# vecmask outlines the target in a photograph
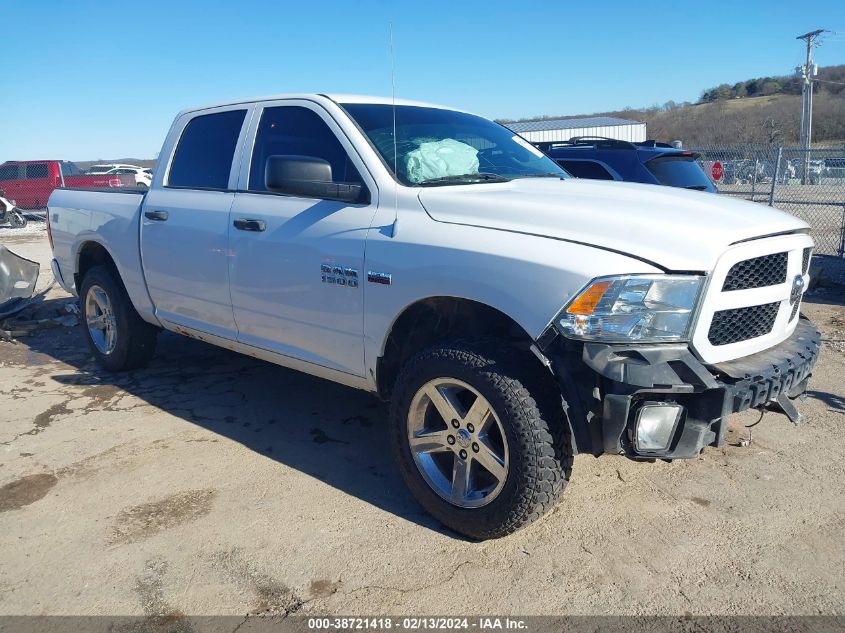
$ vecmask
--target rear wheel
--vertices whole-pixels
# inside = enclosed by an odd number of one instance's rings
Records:
[[[153,357],[158,329],[142,320],[134,309],[122,284],[117,278],[112,268],[108,266],[94,266],[85,274],[80,289],[80,297],[85,324],[86,338],[96,358],[103,367],[111,371],[121,371],[143,366]]]
[[[449,528],[476,539],[503,537],[538,518],[554,505],[569,479],[572,461],[571,444],[558,393],[547,384],[528,359],[484,345],[441,344],[420,354],[407,363],[396,382],[391,405],[392,443],[402,475],[413,495],[433,515]]]

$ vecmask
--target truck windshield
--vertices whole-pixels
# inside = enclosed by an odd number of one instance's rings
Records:
[[[695,156],[675,154],[677,155],[665,155],[647,161],[645,165],[657,179],[660,184],[670,186],[712,192],[718,191],[696,161]]]
[[[389,104],[348,104],[341,105],[363,131],[382,158],[390,172],[403,184],[410,186],[433,186],[498,182],[519,178],[546,177],[568,178],[566,172],[532,145],[503,126],[478,116],[450,110],[419,106],[395,106],[396,154],[394,158],[394,137],[393,106]]]

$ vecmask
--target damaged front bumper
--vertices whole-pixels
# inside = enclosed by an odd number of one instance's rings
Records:
[[[582,453],[610,453],[645,459],[657,458],[666,459],[695,457],[707,446],[724,444],[729,414],[777,403],[796,423],[799,417],[791,400],[804,392],[820,348],[821,334],[808,320],[801,318],[792,336],[775,347],[737,360],[711,365],[702,364],[685,345],[614,345],[594,343],[578,343],[558,337],[544,351],[558,380],[567,405],[575,451]]]

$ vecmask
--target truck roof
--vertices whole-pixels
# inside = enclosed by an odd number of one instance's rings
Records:
[[[390,97],[345,94],[333,93],[329,94],[323,93],[284,93],[268,96],[229,100],[186,109],[179,112],[179,116],[188,113],[231,105],[250,104],[268,101],[291,99],[321,100],[326,99],[342,104],[360,103],[389,105],[394,103],[394,99]],[[447,110],[462,111],[458,108],[405,99],[396,98],[394,104],[405,106],[418,106],[435,108]]]

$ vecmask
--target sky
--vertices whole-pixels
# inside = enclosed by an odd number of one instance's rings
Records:
[[[75,160],[155,157],[175,114],[185,108],[229,99],[292,92],[326,92],[389,95],[392,87],[388,35],[393,24],[396,96],[451,105],[493,118],[518,118],[539,115],[573,115],[697,99],[705,88],[760,76],[789,74],[804,58],[803,44],[795,36],[820,27],[835,31],[814,54],[818,65],[845,64],[845,4],[840,0],[802,0],[799,11],[794,0],[690,1],[517,2],[442,0],[399,2],[300,0],[179,1],[144,0],[132,2],[0,0],[3,29],[3,53],[0,57],[0,160],[56,159]]]

